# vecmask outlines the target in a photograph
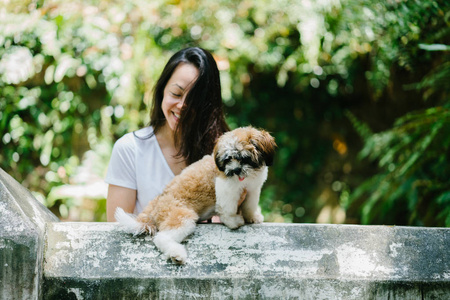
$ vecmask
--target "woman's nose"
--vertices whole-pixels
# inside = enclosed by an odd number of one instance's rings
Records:
[[[185,96],[183,96],[179,102],[178,102],[176,106],[177,106],[178,109],[181,109],[183,107],[185,100]]]
[[[179,101],[176,106],[179,110],[180,109],[183,107],[184,103],[184,99],[180,101]]]

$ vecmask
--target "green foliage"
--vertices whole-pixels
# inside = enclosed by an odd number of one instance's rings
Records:
[[[272,131],[278,145],[277,156],[260,200],[267,221],[288,222],[347,222],[438,225],[449,225],[449,208],[448,172],[445,166],[448,150],[448,81],[450,73],[448,54],[450,16],[448,3],[441,1],[398,1],[338,0],[322,1],[260,0],[231,1],[217,0],[187,1],[90,1],[78,2],[64,1],[21,1],[0,10],[0,166],[36,194],[42,201],[63,218],[76,219],[70,212],[84,206],[94,208],[97,220],[104,220],[104,200],[86,201],[101,195],[84,192],[84,197],[64,196],[61,191],[70,184],[89,190],[103,177],[114,141],[125,133],[147,125],[153,85],[170,55],[183,47],[197,45],[213,51],[221,73],[223,96],[229,124],[234,127],[251,124]],[[364,141],[364,145],[354,131],[353,124]]]
[[[450,209],[448,196],[450,192],[450,170],[445,167],[449,162],[448,155],[450,148],[450,106],[433,108],[418,112],[408,114],[398,120],[392,129],[376,134],[363,135],[365,145],[359,157],[377,161],[380,171],[356,189],[352,196],[352,201],[356,201],[361,211],[361,222],[365,224],[390,223],[402,222],[409,225],[436,226],[450,226]],[[360,128],[361,124],[352,117],[356,127]]]
[[[449,162],[448,156],[450,145],[450,107],[449,90],[450,69],[448,51],[450,47],[442,43],[448,40],[450,31],[448,26],[450,15],[445,13],[439,2],[428,2],[422,7],[409,3],[402,3],[392,12],[395,16],[403,17],[403,22],[392,25],[391,29],[403,33],[400,40],[398,57],[399,65],[409,70],[414,70],[420,63],[428,61],[431,67],[419,82],[404,85],[403,89],[414,91],[425,101],[433,103],[432,107],[410,112],[397,119],[391,128],[378,133],[372,133],[368,125],[361,122],[349,111],[347,115],[366,143],[358,156],[377,162],[378,170],[374,175],[359,186],[352,194],[347,208],[358,210],[363,224],[381,224],[385,223],[430,226],[450,226],[450,208],[448,200],[450,189],[450,172],[446,167]],[[408,35],[405,25],[411,29]],[[442,51],[435,55],[435,51]]]

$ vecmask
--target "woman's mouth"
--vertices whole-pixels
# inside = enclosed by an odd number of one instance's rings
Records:
[[[180,118],[180,114],[173,112],[172,113],[176,121],[178,121]]]

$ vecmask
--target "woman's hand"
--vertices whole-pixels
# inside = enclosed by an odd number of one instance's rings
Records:
[[[137,194],[135,190],[110,184],[108,188],[107,201],[107,222],[116,222],[114,215],[117,207],[121,207],[125,212],[129,213],[133,213],[135,208],[136,202],[136,198]]]
[[[247,190],[245,189],[244,189],[241,195],[241,197],[238,203],[238,209],[242,203],[243,203],[245,199],[247,194]]]

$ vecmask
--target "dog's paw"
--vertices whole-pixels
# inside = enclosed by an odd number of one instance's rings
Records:
[[[166,254],[172,261],[174,263],[179,264],[183,264],[186,262],[187,258],[187,252],[184,246],[180,244],[175,244],[177,245],[173,245],[170,249],[169,248]]]
[[[175,256],[177,257],[171,257],[171,259],[173,263],[181,265],[181,264],[185,264],[187,257]]]
[[[227,217],[221,216],[220,218],[223,223],[229,228],[232,229],[236,229],[240,227],[245,224],[244,218],[243,217],[239,215],[234,215],[236,216],[225,216]]]
[[[249,216],[244,216],[245,221],[248,223],[260,224],[261,223],[264,221],[264,216],[259,212],[255,212],[253,215]]]

